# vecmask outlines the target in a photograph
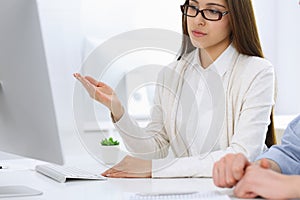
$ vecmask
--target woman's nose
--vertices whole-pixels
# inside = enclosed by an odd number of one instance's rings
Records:
[[[198,26],[199,25],[204,26],[206,22],[206,19],[203,17],[201,12],[198,13],[198,14],[194,19]]]

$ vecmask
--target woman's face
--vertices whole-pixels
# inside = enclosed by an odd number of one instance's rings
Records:
[[[231,13],[222,16],[221,20],[215,21],[211,21],[204,19],[200,12],[196,17],[187,17],[187,22],[188,32],[192,43],[195,47],[203,49],[210,49],[212,50],[216,48],[226,48],[230,43],[230,37],[231,29],[228,15]],[[189,0],[189,5],[197,7],[199,10],[206,9],[210,9],[213,14],[215,10],[218,11],[222,12],[228,11],[228,7],[225,0]]]

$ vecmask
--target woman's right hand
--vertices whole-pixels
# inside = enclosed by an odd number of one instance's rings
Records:
[[[104,105],[111,111],[113,119],[115,122],[119,120],[122,116],[124,114],[124,110],[121,103],[113,89],[104,83],[103,82],[99,82],[93,78],[88,76],[83,77],[78,73],[74,73],[73,75],[76,79],[80,81],[87,91],[91,97],[92,98]]]

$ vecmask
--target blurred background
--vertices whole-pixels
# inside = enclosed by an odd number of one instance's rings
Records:
[[[75,108],[75,112],[81,109],[83,123],[79,128],[74,115],[73,99],[74,101],[75,81],[71,73],[80,71],[85,72],[81,68],[87,57],[100,45],[112,37],[126,32],[143,28],[159,28],[168,30],[181,34],[181,13],[179,7],[185,1],[163,0],[165,1],[154,0],[150,1],[140,0],[114,1],[93,0],[38,0],[38,4],[47,59],[50,73],[56,111],[60,130],[64,131],[77,129],[85,136],[91,134],[90,141],[97,137],[100,132],[118,137],[111,125],[109,111],[97,104],[96,124],[91,116],[85,112],[84,103],[81,108]],[[278,124],[284,121],[284,127],[289,116],[300,114],[300,93],[297,88],[300,84],[300,28],[299,24],[300,18],[300,7],[297,0],[253,0],[259,33],[266,58],[270,60],[275,67],[278,85],[278,94],[275,109],[275,113],[279,120]],[[131,113],[142,121],[146,120],[149,114],[148,106],[154,89],[150,87],[146,89],[141,88],[134,94],[130,94],[130,102],[126,102]],[[115,65],[128,66],[128,70],[122,66],[123,71],[116,74],[115,76],[132,71],[131,77],[146,77],[150,75],[142,70],[134,70],[132,66],[142,65],[144,60],[146,65],[152,61],[149,57],[154,58],[156,52],[147,52],[134,58],[134,53],[131,59],[124,59]],[[166,52],[165,56],[158,56],[155,60],[155,64],[166,65],[174,60],[174,55]],[[83,102],[91,103],[90,97],[84,91],[81,96]],[[124,84],[120,91],[127,95],[125,87],[131,84],[130,80],[123,80]],[[136,109],[138,106],[146,108],[144,110]],[[112,73],[110,80],[115,78]],[[178,41],[178,49],[181,41]]]

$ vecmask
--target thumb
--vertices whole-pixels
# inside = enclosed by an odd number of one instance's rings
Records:
[[[261,158],[260,165],[261,167],[267,169],[269,169],[271,166],[268,160],[264,158],[262,160]]]

